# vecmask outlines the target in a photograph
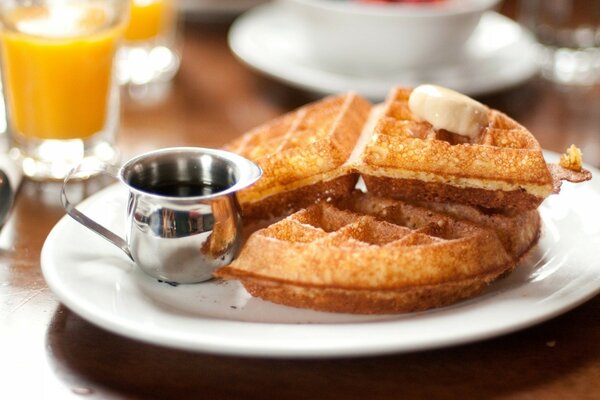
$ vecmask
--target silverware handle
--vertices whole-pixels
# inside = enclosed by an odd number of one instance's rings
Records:
[[[0,158],[0,228],[5,224],[9,217],[12,208],[14,204],[16,195],[19,189],[22,178],[22,172],[21,167],[17,165],[8,157]]]
[[[69,181],[77,174],[83,172],[97,172],[117,178],[117,172],[113,166],[103,163],[94,169],[86,169],[81,164],[73,168],[65,177],[61,191],[61,198],[62,204],[68,215],[81,224],[110,242],[119,248],[133,261],[134,261],[126,241],[119,236],[90,218],[76,208],[69,200],[66,193],[66,188]]]
[[[0,227],[2,227],[8,218],[13,205],[14,199],[14,190],[12,187],[10,180],[3,170],[0,169]]]

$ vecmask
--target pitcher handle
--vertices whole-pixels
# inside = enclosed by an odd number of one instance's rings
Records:
[[[99,163],[97,168],[93,169],[84,169],[82,164],[75,167],[65,177],[61,191],[61,202],[68,215],[81,224],[110,242],[119,248],[133,261],[135,261],[132,256],[127,243],[124,239],[93,220],[75,208],[75,207],[69,200],[66,193],[66,186],[73,176],[81,172],[97,172],[117,178],[117,171],[114,166],[104,163]]]

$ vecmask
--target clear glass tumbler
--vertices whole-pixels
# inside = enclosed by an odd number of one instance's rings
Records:
[[[523,25],[533,33],[539,45],[539,58],[542,75],[549,80],[565,84],[589,84],[600,83],[600,0],[522,0],[521,6],[520,19]]]
[[[115,138],[119,123],[119,94],[115,65],[116,53],[124,32],[128,6],[127,0],[8,0],[0,3],[0,40],[2,85],[11,144],[10,154],[21,163],[24,174],[34,179],[63,179],[72,167],[83,162],[97,160],[110,163],[118,162],[118,153],[115,147]]]

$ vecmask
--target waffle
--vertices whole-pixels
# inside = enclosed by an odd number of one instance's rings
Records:
[[[443,130],[435,130],[430,123],[418,119],[410,110],[408,104],[411,89],[397,88],[390,93],[376,124],[373,134],[356,166],[364,180],[369,191],[381,195],[407,199],[429,201],[445,201],[494,208],[534,209],[554,190],[553,179],[544,159],[540,145],[529,131],[499,111],[488,109],[489,124],[473,139]]]
[[[309,207],[251,235],[238,258],[229,266],[218,269],[215,276],[228,279],[239,279],[252,295],[276,303],[324,311],[371,314],[406,312],[442,306],[470,297],[482,291],[488,283],[511,270],[522,256],[537,240],[540,224],[539,216],[535,210],[516,213],[507,212],[491,214],[470,206],[445,204],[414,204],[356,192],[350,196],[332,203],[323,202]]]
[[[263,176],[255,185],[239,193],[238,197],[245,217],[267,218],[279,215],[284,215],[309,205],[323,198],[328,199],[335,198],[348,193],[354,188],[357,178],[345,164],[354,147],[369,113],[371,107],[368,101],[353,93],[329,97],[303,107],[256,128],[228,145],[226,149],[256,162],[263,169]]]

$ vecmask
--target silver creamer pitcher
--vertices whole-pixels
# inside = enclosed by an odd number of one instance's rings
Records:
[[[190,147],[161,149],[143,154],[128,161],[120,169],[104,164],[95,169],[117,177],[129,190],[127,209],[127,231],[124,239],[91,219],[78,210],[68,200],[66,189],[69,180],[89,171],[82,165],[74,168],[66,178],[61,193],[61,199],[66,212],[77,221],[119,247],[147,274],[170,283],[193,283],[208,280],[216,268],[230,263],[237,255],[241,242],[241,212],[236,197],[236,192],[254,183],[261,175],[261,170],[256,164],[238,155],[220,150]]]

